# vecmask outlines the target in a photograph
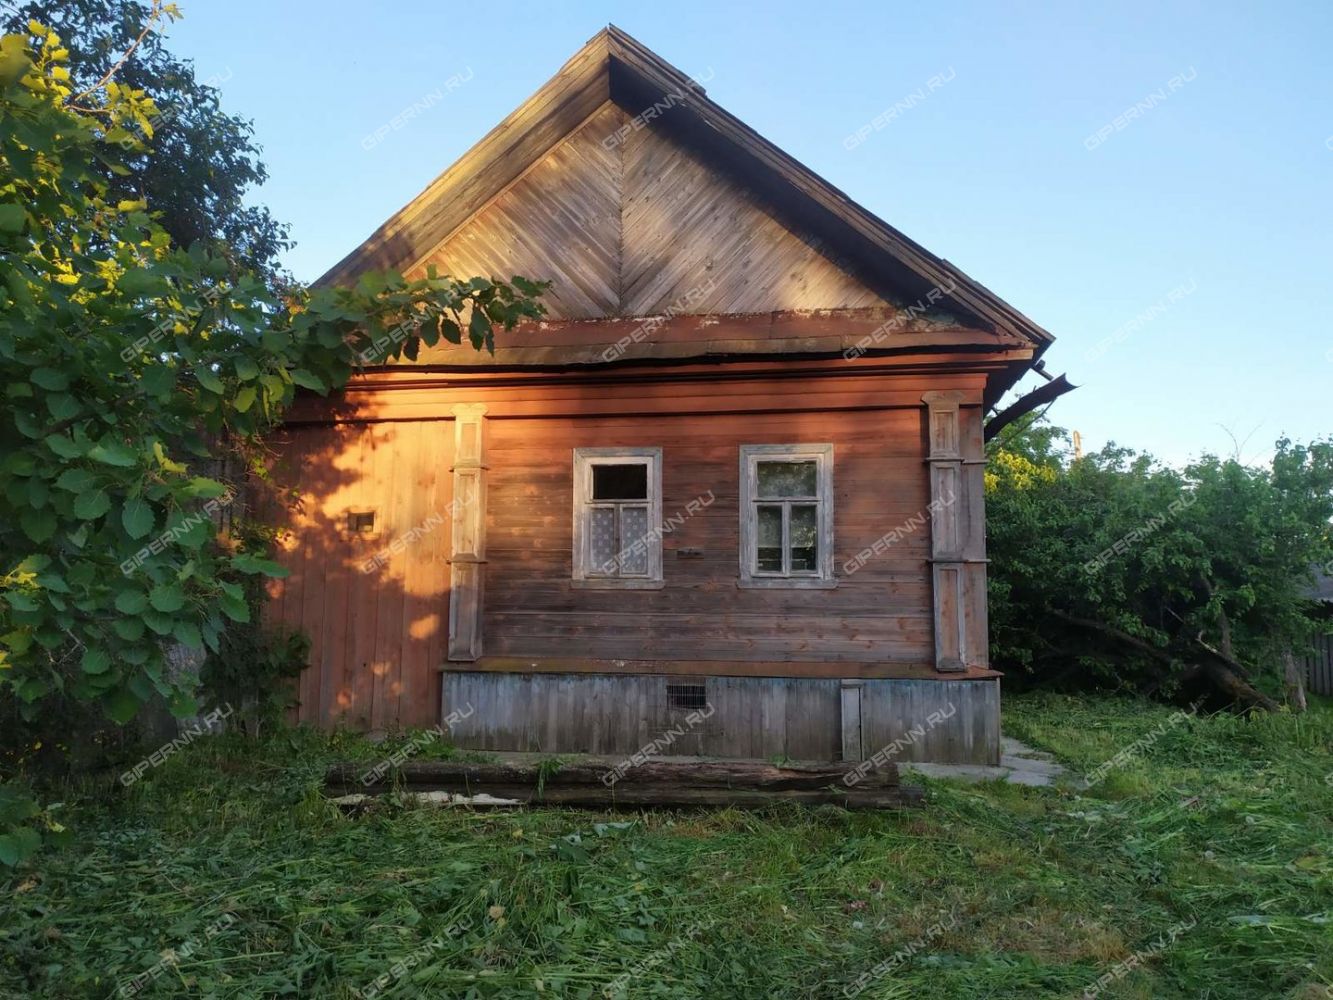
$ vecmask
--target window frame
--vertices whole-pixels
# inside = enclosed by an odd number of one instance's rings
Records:
[[[664,586],[662,551],[662,449],[658,447],[590,447],[573,449],[573,501],[572,586],[582,589],[660,589]],[[640,576],[611,576],[596,573],[592,562],[590,520],[592,510],[600,507],[647,506],[651,542],[647,547],[647,573]],[[593,467],[600,465],[626,465],[647,464],[647,496],[645,500],[597,501],[593,499]]]
[[[780,444],[776,445],[741,445],[739,459],[740,493],[740,542],[738,587],[749,588],[826,589],[835,588],[833,541],[834,512],[833,475],[834,446],[830,444]],[[817,569],[813,572],[783,573],[758,571],[758,507],[766,502],[781,504],[789,511],[791,504],[816,506]],[[816,465],[816,496],[813,500],[806,498],[773,498],[767,501],[758,495],[757,468],[760,461],[814,461]],[[790,558],[786,535],[790,514],[784,511],[784,564]]]

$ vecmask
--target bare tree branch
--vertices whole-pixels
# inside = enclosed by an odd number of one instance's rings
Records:
[[[143,41],[162,12],[162,0],[152,0],[152,7],[144,27],[140,33],[117,62],[111,66],[104,76],[91,86],[83,91],[71,97],[68,102],[70,106],[85,111],[92,111],[96,110],[77,106],[75,102],[105,86],[127,61]]]

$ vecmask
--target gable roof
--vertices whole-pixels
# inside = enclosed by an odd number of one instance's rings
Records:
[[[879,295],[885,302],[930,300],[966,325],[1034,346],[1037,357],[1053,339],[1050,334],[974,280],[879,219],[707,98],[702,87],[618,28],[611,25],[597,34],[546,84],[318,281],[322,284],[347,284],[364,270],[391,267],[407,271],[521,181],[524,176],[610,102],[629,115],[635,132],[651,119],[651,127],[726,176],[790,230],[799,234],[867,291],[843,290],[849,301],[827,302],[824,306],[865,308]]]
[[[543,299],[549,320],[593,320],[661,315],[751,314],[783,310],[893,308],[892,303],[842,267],[813,235],[792,231],[762,200],[726,172],[655,128],[635,128],[630,114],[609,100],[441,242],[418,256],[407,272],[415,274],[432,264],[440,274],[498,276],[523,275],[552,282]]]

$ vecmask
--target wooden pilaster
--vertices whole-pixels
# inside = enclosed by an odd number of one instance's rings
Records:
[[[935,666],[939,672],[957,672],[988,665],[984,521],[984,467],[980,408],[963,405],[966,395],[958,391],[931,391],[921,397],[926,407],[931,526],[931,564],[935,641]]]
[[[455,458],[452,470],[453,494],[451,505],[452,546],[447,659],[451,661],[475,661],[481,654],[481,622],[485,553],[485,525],[486,485],[484,404],[458,404],[453,407],[455,422]]]

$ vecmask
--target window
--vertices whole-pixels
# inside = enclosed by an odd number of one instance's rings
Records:
[[[661,503],[661,448],[582,448],[574,450],[574,475],[573,576],[575,585],[590,588],[653,589],[662,586]]]
[[[740,586],[834,587],[832,532],[832,444],[808,445],[753,445],[741,447],[740,469],[741,489],[741,547]]]
[[[348,531],[353,534],[372,536],[376,534],[375,523],[375,511],[371,509],[354,509],[348,511],[346,525]]]

